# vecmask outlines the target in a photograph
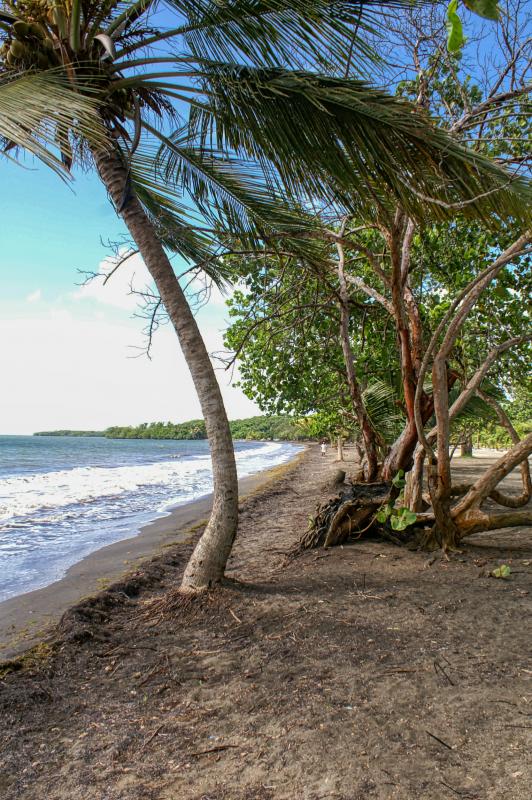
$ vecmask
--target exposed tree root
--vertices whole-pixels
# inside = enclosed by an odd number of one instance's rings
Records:
[[[369,484],[354,484],[334,498],[325,503],[318,506],[314,517],[310,519],[309,526],[292,553],[321,546],[328,547],[341,544],[351,537],[356,537],[373,527],[375,514],[378,510],[390,497],[391,487],[390,483],[373,483]]]
[[[485,511],[479,508],[471,509],[455,517],[451,507],[447,519],[447,527],[439,525],[432,510],[417,514],[417,521],[402,531],[393,530],[388,522],[383,523],[376,521],[376,514],[383,505],[393,501],[394,489],[388,482],[367,484],[355,483],[335,497],[318,506],[314,516],[310,518],[308,527],[296,546],[289,554],[293,556],[306,549],[341,545],[349,539],[356,539],[365,534],[377,534],[399,546],[406,546],[429,551],[441,550],[445,554],[462,552],[460,548],[465,538],[477,532],[527,525],[532,525],[532,509],[528,508],[518,511]],[[458,485],[452,489],[452,496],[461,497],[470,489],[469,485]],[[493,491],[489,496],[494,499]]]
[[[165,619],[178,616],[181,622],[191,619],[195,619],[206,614],[210,615],[224,605],[223,593],[215,590],[196,592],[184,592],[177,587],[156,598],[144,604],[138,615],[139,619],[147,622],[150,627],[155,626]]]

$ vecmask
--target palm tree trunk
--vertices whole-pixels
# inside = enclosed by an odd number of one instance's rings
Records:
[[[213,471],[214,492],[212,512],[207,526],[193,553],[184,573],[181,589],[190,592],[199,591],[222,579],[236,533],[238,520],[238,484],[233,444],[228,421],[216,375],[195,319],[165,251],[152,224],[137,198],[132,196],[120,213],[145,262],[176,333],[192,376],[201,406],[210,447]],[[94,155],[99,174],[116,208],[120,208],[127,177],[127,172],[119,156],[111,151],[96,151]]]

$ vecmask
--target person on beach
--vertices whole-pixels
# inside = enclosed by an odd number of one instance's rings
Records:
[[[321,455],[325,457],[326,453],[327,446],[325,441],[322,441],[321,444]]]

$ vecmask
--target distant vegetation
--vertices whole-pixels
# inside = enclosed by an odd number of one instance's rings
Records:
[[[161,422],[143,423],[138,426],[114,426],[100,432],[90,431],[75,431],[65,430],[34,433],[38,436],[99,436],[115,439],[154,439],[199,440],[207,438],[204,420],[192,420],[184,423]],[[313,433],[303,426],[294,418],[287,415],[280,416],[258,416],[229,422],[233,439],[241,439],[263,441],[276,439],[283,440],[302,440],[314,438]]]
[[[324,439],[334,441],[339,432],[336,428],[336,416],[321,412],[298,417],[287,414],[254,417],[230,421],[232,438],[259,441],[283,440],[288,441],[310,441]],[[113,439],[156,439],[179,440],[202,440],[207,438],[204,420],[197,419],[182,423],[164,422],[143,423],[137,426],[113,426],[101,431],[64,430],[35,432],[35,436],[101,437]],[[452,431],[451,445],[470,436],[475,447],[486,447],[504,450],[510,446],[510,439],[506,430],[498,424],[496,419],[475,407]],[[523,389],[518,389],[514,400],[502,404],[520,436],[525,436],[532,432],[532,422],[529,409],[529,393]],[[355,426],[345,427],[341,431],[344,440],[355,440],[360,438]]]
[[[81,437],[97,437],[106,436],[105,431],[60,430],[54,431],[47,431],[37,432],[32,435],[37,436],[58,436]]]

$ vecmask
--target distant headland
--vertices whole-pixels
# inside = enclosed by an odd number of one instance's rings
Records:
[[[182,423],[162,422],[143,423],[137,426],[113,426],[101,431],[64,430],[40,431],[33,434],[35,436],[102,437],[113,439],[156,439],[179,440],[199,440],[207,438],[204,420],[197,419]],[[281,440],[288,441],[312,439],[294,417],[281,416],[258,416],[245,419],[230,421],[231,433],[234,439],[243,439],[261,441]]]

